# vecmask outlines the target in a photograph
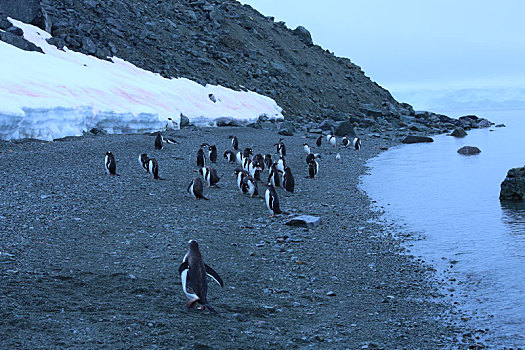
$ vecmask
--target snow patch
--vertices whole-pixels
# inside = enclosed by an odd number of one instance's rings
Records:
[[[139,68],[117,57],[112,57],[110,62],[69,50],[65,46],[62,51],[45,41],[52,36],[38,28],[9,18],[15,26],[23,29],[25,39],[42,48],[45,54],[24,51],[0,41],[0,56],[2,60],[0,67],[0,138],[6,140],[22,138],[34,138],[48,140],[69,136],[77,136],[95,127],[113,133],[129,133],[153,131],[165,127],[168,116],[180,125],[180,115],[184,114],[195,125],[212,126],[218,118],[227,117],[242,122],[253,122],[261,115],[282,119],[282,109],[271,98],[248,91],[236,91],[220,86],[209,85],[203,86],[186,78],[166,79],[159,75]]]

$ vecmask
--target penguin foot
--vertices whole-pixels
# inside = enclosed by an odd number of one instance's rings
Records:
[[[189,309],[193,307],[200,299],[196,298],[197,299],[193,299],[187,302],[187,308]]]

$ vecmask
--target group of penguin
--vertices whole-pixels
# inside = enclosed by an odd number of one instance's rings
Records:
[[[282,138],[274,145],[279,158],[275,163],[272,159],[272,155],[253,154],[253,149],[249,147],[240,152],[239,143],[237,136],[229,136],[233,150],[225,151],[223,157],[230,163],[238,163],[243,168],[236,168],[231,176],[236,176],[237,186],[241,193],[249,195],[250,197],[259,196],[257,182],[260,181],[266,188],[264,198],[271,217],[282,213],[279,203],[276,187],[281,187],[288,192],[293,193],[295,188],[295,180],[290,168],[286,163],[286,146]],[[212,268],[205,264],[196,241],[190,239],[188,251],[178,269],[182,284],[183,290],[188,299],[187,307],[191,308],[197,304],[201,310],[207,308],[212,312],[217,313],[207,300],[207,275],[223,288],[224,284],[220,276]],[[216,169],[206,165],[206,158],[204,152],[205,147],[208,151],[208,158],[211,163],[216,163],[218,155],[216,146],[203,143],[197,152],[196,162],[199,169],[194,171],[199,172],[204,179],[208,187],[214,186],[219,187],[217,183],[222,179],[218,175]],[[315,179],[319,171],[319,165],[318,160],[321,156],[312,152],[312,148],[305,142],[302,147],[306,153],[306,162],[309,168],[307,178]],[[158,173],[159,169],[157,159],[148,157],[144,152],[138,158],[140,166],[155,179],[163,180]],[[194,177],[186,190],[197,199],[209,199],[203,195],[203,183],[200,177]],[[109,150],[105,155],[105,169],[108,174],[116,175],[116,162],[113,154]],[[154,142],[156,150],[163,150],[164,142],[174,144],[178,143],[175,139],[163,137],[159,131]],[[350,140],[345,137],[341,140],[344,148],[351,145],[356,150],[361,149],[361,141],[357,137]],[[327,142],[336,148],[336,138],[333,132],[326,136]],[[261,180],[261,176],[265,169],[268,169],[268,179],[266,183]],[[322,146],[323,134],[316,139],[317,148]],[[336,154],[336,160],[340,159],[339,153]]]

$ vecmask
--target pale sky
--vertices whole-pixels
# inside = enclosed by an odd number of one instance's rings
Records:
[[[292,29],[301,24],[311,32],[314,42],[340,56],[347,57],[360,66],[370,78],[393,92],[421,88],[432,88],[525,87],[525,0],[396,0],[326,0],[322,1],[300,0],[241,0],[268,16],[274,16],[277,21],[282,20]]]

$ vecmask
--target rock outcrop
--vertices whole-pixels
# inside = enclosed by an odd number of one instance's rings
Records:
[[[480,153],[481,153],[481,151],[478,147],[472,146],[465,146],[457,150],[457,153],[464,155],[476,155]]]
[[[404,139],[400,142],[407,144],[419,143],[423,143],[434,142],[434,140],[433,139],[429,137],[413,135],[409,135]]]
[[[522,200],[525,196],[525,166],[520,168],[514,168],[509,170],[505,179],[501,184],[500,200]]]

